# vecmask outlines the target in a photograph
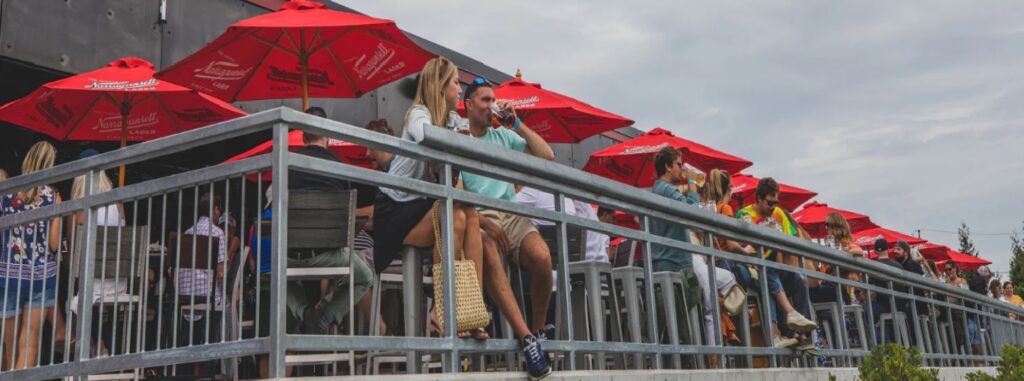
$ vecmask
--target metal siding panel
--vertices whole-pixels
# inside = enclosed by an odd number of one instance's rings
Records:
[[[81,0],[49,1],[27,0],[8,0],[3,2],[2,22],[0,26],[0,51],[5,56],[55,70],[76,73],[92,70],[123,56],[135,56],[154,62],[158,61],[160,54],[159,29],[157,25],[159,3],[155,1]]]
[[[224,32],[229,25],[243,19],[266,13],[267,9],[238,0],[204,0],[200,3],[186,0],[168,0],[166,8],[166,23],[163,28],[160,68],[168,66],[186,57],[212,41]]]

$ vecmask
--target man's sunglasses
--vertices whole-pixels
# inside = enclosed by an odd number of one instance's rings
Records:
[[[765,200],[766,204],[770,207],[775,207],[779,202],[779,200]]]

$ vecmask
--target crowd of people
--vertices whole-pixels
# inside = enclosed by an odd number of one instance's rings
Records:
[[[677,272],[683,281],[680,309],[702,308],[702,322],[689,322],[680,312],[684,344],[739,345],[734,319],[748,312],[746,290],[759,290],[759,277],[766,279],[771,345],[815,355],[831,343],[824,343],[811,303],[870,304],[874,322],[893,310],[908,313],[912,302],[866,292],[860,288],[821,281],[793,272],[718,259],[714,264],[707,257],[676,247],[652,243],[650,255],[654,272]],[[289,251],[288,267],[351,267],[350,275],[309,284],[290,281],[286,291],[287,327],[292,333],[325,334],[352,313],[370,317],[370,290],[377,276],[394,266],[403,247],[429,248],[437,246],[436,221],[440,212],[434,199],[398,189],[380,188],[294,170],[289,174],[288,189],[310,191],[357,191],[357,216],[367,219],[350,247],[313,250],[300,257]],[[541,379],[552,372],[541,342],[556,335],[550,314],[554,287],[553,252],[539,231],[554,223],[458,202],[452,211],[452,246],[459,256],[473,262],[479,287],[506,319],[520,345],[530,378]],[[83,224],[81,213],[67,219],[53,218],[4,230],[0,273],[4,294],[3,370],[36,366],[40,325],[14,322],[46,322],[59,327],[53,331],[65,333],[64,315],[55,295],[61,232]],[[434,58],[420,71],[413,103],[404,116],[400,138],[415,143],[423,141],[427,128],[443,128],[499,147],[553,161],[552,146],[516,116],[510,102],[496,98],[490,82],[479,78],[462,89],[457,66],[446,58]],[[248,246],[248,276],[259,284],[259,336],[269,335],[272,247],[269,236],[257,234],[259,221],[273,218],[269,187],[256,223],[242,228],[226,209],[222,195],[210,191],[199,197],[196,217],[182,235],[204,236],[216,241],[214,265],[208,270],[181,269],[176,275],[176,295],[210,297],[212,305],[222,305],[225,291],[220,286],[233,255]],[[657,178],[650,192],[689,207],[702,208],[794,237],[811,238],[779,203],[779,185],[770,176],[759,180],[754,203],[732,210],[730,173],[716,168],[701,177],[686,169],[679,151],[668,147],[653,155]],[[952,261],[942,270],[907,243],[880,240],[873,245],[874,261],[1022,306],[1024,302],[1009,282],[999,283],[984,266],[966,280]],[[607,223],[613,223],[615,211],[568,198],[560,206],[553,195],[537,189],[472,173],[470,168],[447,178],[450,186],[483,196]],[[671,239],[862,281],[864,275],[848,267],[834,274],[832,266],[735,239],[716,237],[704,243],[707,236],[678,222],[654,218],[649,232]],[[443,179],[435,165],[410,157],[372,149],[367,152],[375,169],[399,177],[436,183]],[[57,204],[62,196],[52,187],[45,185],[3,196],[0,203],[4,217]],[[189,311],[175,318],[193,334],[178,336],[180,346],[216,339],[199,327],[222,324],[223,316],[205,311]],[[839,213],[828,215],[826,244],[857,258],[870,254],[853,243],[849,225]],[[618,251],[608,235],[587,230],[581,260],[615,262]],[[21,175],[46,169],[55,164],[56,150],[47,142],[36,143],[27,153]],[[299,154],[341,162],[328,148],[328,138],[305,132]],[[960,342],[978,354],[980,319],[970,314],[956,328]],[[525,309],[520,308],[505,263],[511,262],[529,276]],[[125,226],[124,206],[115,204],[97,209],[97,226]],[[492,333],[483,326],[457,332],[460,338],[487,340]],[[370,131],[394,136],[387,120],[377,119],[365,126]],[[72,200],[86,196],[84,175],[73,182]],[[96,286],[100,292],[122,292],[125,286],[116,280]],[[183,373],[210,374],[211,363],[181,369]],[[99,172],[99,192],[109,191],[113,186],[105,173]],[[722,337],[716,335],[713,303],[719,303]],[[431,331],[442,332],[439,313],[429,313]],[[493,128],[495,109],[514,117],[502,119],[500,128]],[[258,359],[260,376],[268,377],[266,355]],[[701,327],[702,337],[688,337],[690,323]],[[382,321],[373,334],[396,333]],[[323,110],[313,106],[306,112],[325,118]],[[460,99],[464,103],[466,118],[455,112]],[[940,313],[919,302],[919,312]],[[893,340],[871,329],[878,342]],[[441,263],[441,250],[434,250],[432,263]],[[658,305],[660,315],[675,313]],[[95,154],[92,150],[81,153],[83,158]],[[708,270],[716,271],[712,285]],[[74,340],[60,335],[54,341]],[[666,333],[656,332],[663,342]]]

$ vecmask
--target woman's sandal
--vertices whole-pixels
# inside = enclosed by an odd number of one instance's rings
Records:
[[[444,332],[442,328],[436,318],[436,316],[433,312],[431,309],[427,332],[428,337],[442,337]],[[471,335],[470,331],[461,331],[457,333],[457,338],[469,338]]]
[[[478,341],[484,341],[490,338],[489,334],[487,332],[484,328],[475,328],[477,329],[470,330],[469,333],[473,339],[474,339]]]

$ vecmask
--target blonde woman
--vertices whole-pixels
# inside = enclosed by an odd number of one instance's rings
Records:
[[[826,215],[826,234],[834,238],[839,250],[846,252],[856,257],[864,257],[866,252],[858,246],[853,244],[852,235],[848,223],[840,213],[833,212]],[[829,285],[824,284],[810,291],[812,302],[835,302],[835,296],[834,289]],[[845,301],[847,303],[856,303],[858,299],[854,289],[848,286],[843,286],[844,297],[850,299]],[[859,281],[862,279],[860,273],[844,270],[839,274],[846,279]],[[832,270],[832,265],[823,263],[818,265],[818,270],[822,272],[831,274]]]
[[[3,294],[0,309],[3,319],[4,342],[11,350],[6,352],[4,368],[9,370],[12,356],[14,369],[32,368],[37,365],[40,331],[47,310],[55,305],[57,266],[55,254],[58,250],[60,238],[61,222],[58,217],[13,227],[3,232],[3,246],[0,258],[0,286]],[[47,184],[4,196],[0,200],[3,217],[58,204],[61,200],[58,192]],[[56,150],[49,142],[41,141],[32,146],[23,161],[22,174],[25,175],[50,168],[55,164]],[[15,338],[11,336],[17,328],[17,345],[10,345]],[[19,320],[17,327],[14,320]]]
[[[374,263],[377,274],[385,270],[396,257],[399,249],[405,245],[424,248],[434,246],[432,200],[397,189],[382,188],[374,203]],[[424,139],[424,132],[430,128],[442,128],[452,131],[468,130],[468,122],[455,112],[461,90],[458,67],[442,56],[428,62],[420,73],[412,107],[406,113],[402,135],[402,139],[418,143]],[[538,379],[548,375],[551,371],[539,342],[530,331],[511,291],[499,257],[490,252],[485,263],[488,267],[487,290],[511,326],[522,348],[531,378]],[[483,239],[480,229],[480,220],[475,207],[456,203],[453,213],[454,247],[457,252],[464,252],[466,258],[474,261],[479,282],[483,283],[484,256]],[[388,174],[436,183],[437,179],[427,163],[412,158],[395,155],[383,170]],[[481,341],[489,337],[483,329],[477,329],[470,332],[459,332],[460,337],[470,336]],[[439,263],[440,259],[435,253],[434,261]]]
[[[433,200],[397,189],[382,188],[374,203],[374,267],[378,274],[385,270],[396,257],[403,245],[425,248],[435,246]],[[446,58],[440,57],[428,62],[419,75],[416,94],[412,106],[406,113],[402,139],[418,143],[423,140],[425,129],[439,127],[455,131],[464,122],[455,111],[462,90],[458,81],[458,68]],[[465,257],[473,261],[476,267],[478,280],[482,288],[483,272],[482,252],[483,248],[478,216],[473,206],[457,204],[453,214],[454,245],[456,252],[465,252]],[[392,175],[432,182],[438,181],[427,163],[408,157],[396,155],[385,170]],[[487,338],[487,333],[481,329],[470,332],[459,332],[460,337]],[[434,260],[438,264],[441,260],[435,251]]]

